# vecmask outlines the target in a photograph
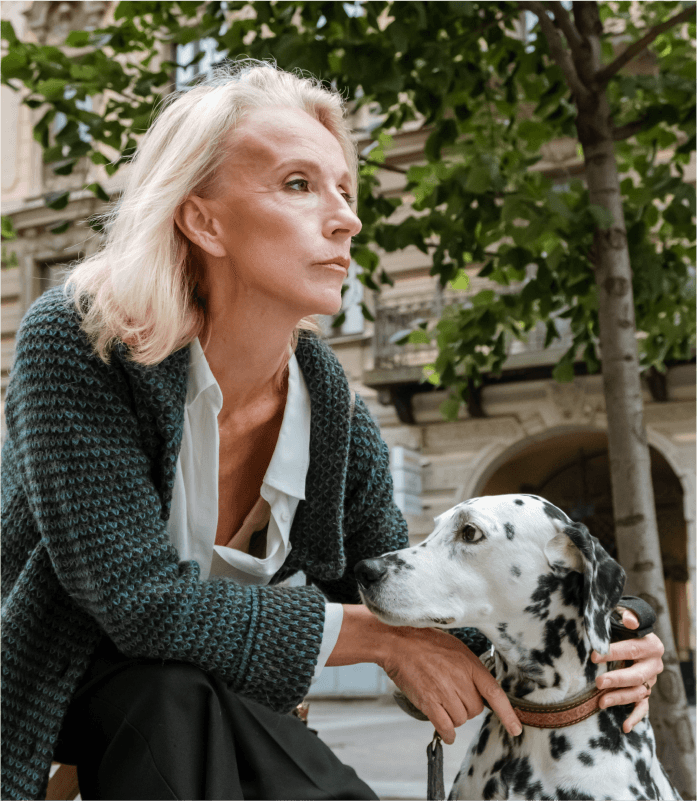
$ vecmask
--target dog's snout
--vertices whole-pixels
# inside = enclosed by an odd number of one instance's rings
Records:
[[[365,588],[380,581],[387,571],[387,566],[385,561],[380,558],[373,558],[360,561],[356,565],[354,569],[354,573],[359,583]]]

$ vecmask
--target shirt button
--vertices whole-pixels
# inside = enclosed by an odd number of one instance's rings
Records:
[[[288,521],[290,516],[288,511],[287,510],[283,510],[281,514],[281,519],[284,523]]]

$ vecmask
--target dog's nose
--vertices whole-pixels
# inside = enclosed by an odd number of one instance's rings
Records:
[[[359,583],[365,588],[372,584],[377,583],[387,573],[387,567],[385,561],[380,558],[373,558],[360,561],[356,565],[354,569],[354,573]]]

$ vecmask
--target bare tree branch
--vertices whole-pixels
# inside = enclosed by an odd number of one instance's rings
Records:
[[[647,121],[647,116],[633,122],[617,127],[613,127],[612,134],[613,141],[622,141],[634,135],[644,129]]]
[[[389,171],[401,174],[406,175],[408,171],[385,163],[379,163],[363,157],[359,157],[360,163],[372,166]]]
[[[590,95],[589,91],[580,79],[569,50],[566,49],[562,38],[549,16],[545,4],[536,0],[525,0],[518,4],[521,9],[530,11],[537,16],[545,36],[548,42],[553,59],[563,71],[573,94],[580,100],[586,99]]]
[[[595,78],[600,85],[604,85],[626,64],[640,53],[662,33],[674,26],[687,21],[695,15],[696,6],[684,10],[670,19],[652,28],[640,39],[632,44],[625,50],[612,62],[596,73]]]
[[[582,42],[582,37],[568,13],[561,2],[550,2],[550,6],[553,12],[555,20],[562,30],[571,49],[572,53],[576,56],[580,55],[580,50]]]

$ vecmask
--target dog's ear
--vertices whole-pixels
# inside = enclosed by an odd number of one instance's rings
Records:
[[[548,560],[555,570],[564,569],[581,573],[583,577],[582,602],[582,609],[586,631],[592,648],[601,654],[607,654],[610,644],[609,617],[619,601],[624,587],[625,573],[621,566],[607,553],[600,543],[583,524],[569,521],[565,524],[559,523],[560,533],[547,542],[544,550]]]

